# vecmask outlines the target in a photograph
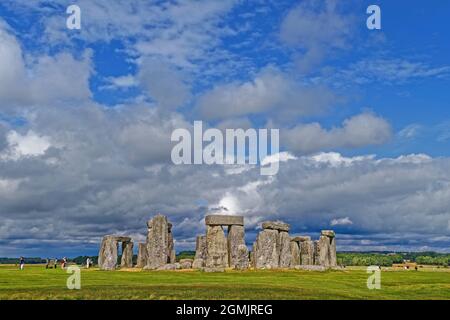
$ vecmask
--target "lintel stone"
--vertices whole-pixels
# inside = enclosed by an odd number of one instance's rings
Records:
[[[291,241],[297,242],[310,241],[311,239],[311,237],[309,236],[296,236],[291,238]]]
[[[220,215],[209,215],[205,217],[205,224],[208,225],[212,226],[219,225],[228,225],[226,226],[234,225],[238,225],[243,226],[244,224],[244,217],[242,216],[221,215]]]
[[[262,228],[265,229],[270,229],[275,230],[288,232],[290,228],[290,225],[286,223],[280,222],[271,221],[267,221],[262,223]]]

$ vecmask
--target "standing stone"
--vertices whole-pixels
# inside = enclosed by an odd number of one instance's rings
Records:
[[[138,252],[137,263],[136,267],[139,268],[143,268],[146,266],[148,258],[147,251],[147,245],[144,243],[139,243],[138,246]]]
[[[196,269],[200,269],[204,267],[205,266],[206,258],[206,253],[207,249],[206,242],[206,236],[202,235],[201,236],[197,236],[196,241],[196,251],[194,261],[192,267],[192,268]]]
[[[325,267],[336,267],[337,265],[336,248],[335,236],[335,232],[332,230],[322,230],[321,232],[321,236],[318,242],[322,245],[321,246],[320,250],[326,251],[326,253],[324,252],[319,255],[320,259],[322,259],[321,261]]]
[[[316,243],[315,250],[316,248],[315,259],[315,264],[323,266],[328,267],[330,266],[330,262],[329,255],[330,247],[329,249],[330,244],[327,236],[320,236],[319,240]]]
[[[252,251],[250,253],[250,266],[255,269],[256,269],[256,253],[255,255],[257,244],[256,246],[256,241],[255,241],[252,246]]]
[[[147,247],[148,258],[147,262],[146,269],[156,269],[167,263],[168,259],[168,225],[167,218],[162,215],[156,215],[155,217],[148,221],[147,226],[148,226]]]
[[[101,247],[99,252],[98,263],[100,270],[115,270],[117,265],[118,255],[118,243],[115,236],[107,235],[102,240]]]
[[[330,250],[329,254],[330,256],[329,258],[330,262],[330,266],[332,267],[336,267],[337,265],[337,261],[336,244],[336,238],[334,237],[330,239]]]
[[[126,268],[131,268],[133,264],[132,262],[133,256],[133,242],[129,241],[125,241],[127,242],[122,242],[122,252],[121,267]]]
[[[279,268],[289,268],[291,264],[292,256],[291,254],[290,239],[288,232],[282,231],[278,233],[277,246],[278,246],[279,258]]]
[[[291,260],[290,267],[292,268],[298,265],[300,265],[300,250],[298,242],[294,241],[290,241]]]
[[[278,230],[265,229],[259,233],[254,247],[254,261],[256,269],[271,269],[278,268],[279,264],[278,245],[277,247],[278,239]]]
[[[206,258],[205,267],[209,270],[228,268],[228,246],[226,238],[222,226],[213,226],[207,225],[206,244],[207,249],[206,252]]]
[[[175,263],[176,261],[176,253],[174,247],[174,241],[172,231],[172,224],[170,223],[168,223],[168,258],[167,262],[170,263]]]
[[[237,262],[235,266],[235,269],[239,270],[243,270],[248,269],[249,265],[249,254],[247,246],[244,244],[240,244],[238,247],[238,253]]]
[[[314,252],[315,254],[314,242],[310,240],[306,240],[299,243],[300,249],[300,257],[301,265],[314,265]]]
[[[245,230],[243,226],[237,225],[231,225],[229,228],[227,242],[228,240],[229,260],[229,267],[237,269],[244,269],[248,267],[248,248],[245,253],[243,252],[245,245]],[[246,261],[244,261],[243,256],[247,257]],[[241,244],[244,246],[240,248]]]

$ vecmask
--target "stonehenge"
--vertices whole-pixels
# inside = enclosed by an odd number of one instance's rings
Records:
[[[245,243],[244,217],[240,216],[212,215],[205,216],[206,232],[206,236],[201,236],[197,237],[197,241],[195,258],[193,263],[193,267],[199,269],[212,272],[225,270],[225,268],[243,269],[247,269],[249,264],[248,253],[248,249]],[[227,227],[227,236],[225,236],[224,227]]]
[[[120,266],[125,268],[132,267],[133,247],[133,243],[130,237],[118,236],[112,235],[108,235],[103,237],[98,257],[98,264],[100,269],[105,270],[115,270],[118,265],[118,261],[119,243],[122,243],[122,256]]]
[[[261,224],[262,229],[258,234],[249,253],[245,240],[244,216],[210,215],[205,216],[206,234],[197,236],[196,241],[195,257],[191,259],[182,259],[177,263],[172,230],[172,225],[165,216],[159,214],[147,221],[147,235],[145,243],[138,243],[136,268],[152,270],[198,269],[208,272],[221,272],[227,269],[244,270],[251,268],[256,269],[288,269],[321,271],[337,267],[336,250],[336,238],[334,230],[322,230],[318,240],[313,241],[310,236],[289,236],[290,225],[280,221],[266,221]],[[114,270],[119,267],[124,268],[133,267],[133,250],[134,244],[130,237],[112,235],[108,235],[103,237],[99,253],[99,269],[104,270]],[[122,255],[120,263],[118,262],[119,252],[119,242],[122,246]]]
[[[260,269],[292,268],[310,270],[321,270],[321,268],[311,266],[319,266],[325,268],[332,268],[337,267],[335,233],[331,230],[323,230],[318,241],[313,242],[309,236],[303,236],[289,237],[289,231],[290,227],[287,223],[268,221],[262,223],[263,230],[259,233],[253,247],[251,255],[251,263],[253,268]]]

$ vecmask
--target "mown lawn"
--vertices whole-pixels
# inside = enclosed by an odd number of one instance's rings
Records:
[[[0,266],[0,299],[399,299],[450,299],[450,273],[448,269],[440,269],[412,271],[382,271],[381,290],[368,290],[366,284],[368,275],[363,268],[349,268],[344,271],[312,272],[304,271],[231,271],[224,273],[205,273],[197,271],[156,271],[150,272],[133,270],[108,272],[95,269],[81,270],[81,290],[70,290],[65,286],[69,274],[60,269],[46,269],[42,266],[27,266],[22,272],[14,266]]]

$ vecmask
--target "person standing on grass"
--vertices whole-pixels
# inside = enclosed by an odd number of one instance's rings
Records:
[[[20,257],[20,270],[23,270],[24,269],[25,261],[24,257]]]

